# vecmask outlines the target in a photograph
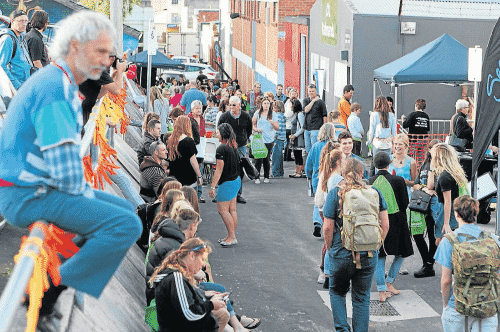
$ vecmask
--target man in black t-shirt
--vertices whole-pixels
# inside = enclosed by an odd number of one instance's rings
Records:
[[[26,34],[25,38],[28,48],[30,56],[34,66],[40,69],[48,64],[48,59],[47,50],[43,41],[43,33],[47,28],[49,21],[49,16],[44,10],[39,10],[35,11],[31,19],[31,23],[32,29]]]
[[[408,118],[403,114],[401,118],[403,122],[403,128],[408,128],[410,134],[428,134],[430,127],[430,122],[428,114],[424,111],[426,107],[426,101],[422,99],[418,99],[415,103],[415,111],[409,114]]]
[[[325,103],[321,99],[317,93],[317,88],[313,83],[308,86],[308,97],[303,100],[304,109],[305,117],[304,125],[305,155],[307,156],[311,148],[317,140],[317,136],[320,128],[327,120],[327,109]]]
[[[102,98],[107,92],[117,95],[119,94],[123,86],[123,74],[127,66],[126,62],[116,61],[116,68],[112,67],[111,66],[117,57],[116,49],[114,47],[113,50],[110,54],[109,59],[109,67],[111,67],[111,73],[109,68],[103,71],[100,78],[97,80],[91,80],[89,79],[79,85],[79,89],[85,98],[82,104],[83,120],[83,124],[86,124],[92,111],[92,109],[95,105],[98,99]]]
[[[204,72],[200,70],[199,72],[199,76],[197,76],[197,82],[201,83],[199,84],[204,84],[208,79],[208,77],[202,73]]]

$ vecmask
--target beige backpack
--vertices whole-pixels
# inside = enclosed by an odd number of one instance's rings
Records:
[[[361,269],[360,256],[360,252],[368,251],[369,257],[373,257],[372,251],[379,249],[383,243],[382,236],[382,229],[380,225],[378,217],[379,213],[379,195],[377,191],[371,187],[366,188],[352,189],[345,194],[343,205],[343,224],[341,233],[342,243],[343,247],[352,252],[354,262],[357,268]]]

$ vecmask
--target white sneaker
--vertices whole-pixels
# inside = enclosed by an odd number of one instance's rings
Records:
[[[324,284],[325,280],[325,274],[322,272],[320,272],[317,282],[319,283],[317,284]]]
[[[255,182],[255,184],[260,184],[260,182],[261,184],[260,179],[256,179]]]
[[[270,180],[268,178],[264,178],[264,181],[262,182],[266,183],[270,183]]]

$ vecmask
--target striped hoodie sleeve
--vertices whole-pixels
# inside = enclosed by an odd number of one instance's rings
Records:
[[[202,319],[206,314],[211,312],[214,308],[213,303],[210,301],[198,302],[194,300],[196,295],[192,292],[191,288],[185,280],[180,272],[174,272],[175,288],[173,287],[171,288],[173,292],[176,292],[176,294],[172,294],[171,297],[173,303],[184,316],[188,321],[196,321]]]

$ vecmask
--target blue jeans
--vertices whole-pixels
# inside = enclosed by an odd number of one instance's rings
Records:
[[[314,226],[318,226],[322,227],[323,223],[323,221],[320,215],[319,209],[318,206],[314,205],[313,212],[313,222]]]
[[[206,291],[215,291],[219,293],[224,293],[226,292],[226,288],[222,285],[216,283],[206,282],[201,282],[200,284],[200,288],[204,289]],[[231,317],[235,315],[234,309],[233,309],[230,301],[227,301],[226,307]]]
[[[240,157],[246,157],[247,155],[247,147],[246,145],[244,146],[238,147],[238,150]],[[239,198],[242,194],[242,190],[243,176],[244,176],[243,172],[240,172],[241,184],[240,188],[237,195]]]
[[[386,256],[378,257],[377,264],[375,272],[375,277],[377,285],[377,290],[380,292],[386,291],[387,287],[386,283],[392,284],[397,276],[400,269],[404,261],[404,258],[400,256],[395,256],[390,268],[387,278],[385,278],[385,266]]]
[[[275,139],[274,145],[272,153],[272,173],[273,177],[283,177],[284,175],[283,164],[283,152],[284,142],[283,140]]]
[[[351,330],[347,321],[346,300],[346,296],[352,281],[352,303],[353,309],[352,322],[353,332],[364,332],[368,331],[369,317],[369,309],[370,289],[372,280],[377,262],[377,252],[373,252],[373,257],[369,257],[367,252],[362,252],[360,256],[361,269],[357,269],[353,261],[351,251],[343,249],[338,250],[336,255],[334,255],[334,250],[330,249],[329,253],[330,257],[330,276],[329,280],[330,284],[330,297],[334,324],[336,331],[341,331],[350,332]]]
[[[444,223],[444,205],[439,202],[437,196],[432,196],[430,204],[430,208],[432,216],[435,222],[434,234],[436,239],[440,238],[444,235],[442,231]],[[453,209],[452,207],[450,214],[450,219],[449,223],[452,230],[458,229],[458,224],[455,218]]]
[[[122,168],[115,170],[116,174],[109,174],[110,179],[119,187],[122,193],[127,200],[132,203],[134,207],[138,206],[145,203],[144,200],[133,186],[129,178],[125,174]]]
[[[448,332],[465,331],[465,316],[460,314],[453,307],[446,306],[443,310],[441,321],[442,321],[444,332]],[[477,332],[479,331],[479,324],[481,324],[481,328],[483,332],[490,331],[497,331],[498,321],[497,314],[492,317],[481,319],[469,317],[468,322],[468,331]]]
[[[305,149],[305,153],[307,157],[307,155],[314,144],[315,143],[317,142],[317,138],[319,130],[306,130],[304,131]]]
[[[72,195],[44,186],[35,187],[0,187],[0,209],[10,224],[19,227],[26,228],[39,219],[45,220],[66,231],[80,235],[87,239],[85,243],[75,255],[64,262],[60,267],[60,272],[63,284],[98,298],[130,248],[140,236],[142,231],[142,225],[140,220],[134,212],[134,208],[131,203],[124,199],[101,191],[93,191],[96,197],[90,198],[79,195]]]

